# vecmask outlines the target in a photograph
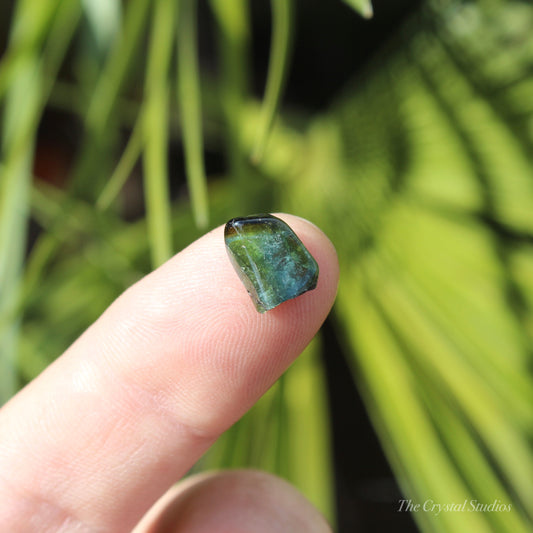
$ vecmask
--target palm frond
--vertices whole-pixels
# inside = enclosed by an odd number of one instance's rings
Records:
[[[484,6],[473,2],[435,1],[416,17],[382,57],[379,69],[369,69],[309,131],[310,159],[304,171],[292,182],[287,205],[319,223],[333,237],[342,262],[337,316],[347,334],[354,372],[384,447],[404,491],[415,501],[504,503],[513,507],[510,513],[415,513],[422,529],[430,531],[529,531],[533,523],[533,453],[531,443],[533,433],[532,331],[531,282],[527,280],[532,270],[533,176],[531,121],[532,106],[528,94],[533,74],[533,8],[519,1]]]

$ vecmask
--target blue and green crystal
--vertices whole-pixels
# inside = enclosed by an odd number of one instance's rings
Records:
[[[294,232],[284,221],[270,214],[259,214],[246,217],[234,218],[225,225],[225,244],[233,266],[251,297],[257,310],[262,313],[274,308],[280,304],[315,288],[317,284],[319,269],[315,260]]]

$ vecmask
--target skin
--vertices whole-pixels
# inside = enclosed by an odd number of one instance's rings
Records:
[[[339,276],[335,248],[320,230],[301,218],[277,214],[292,227],[319,264],[320,272],[317,288],[262,315],[257,312],[228,259],[224,245],[223,227],[217,227],[130,288],[57,360],[0,410],[0,524],[10,532],[130,532],[155,502],[195,463],[214,441],[252,406],[304,349],[324,321],[334,301]],[[265,474],[243,471],[187,480],[184,485],[173,488],[135,531],[178,531],[199,532],[330,531],[324,521],[297,491],[281,480]],[[158,517],[167,513],[174,509],[170,524],[157,525]],[[190,510],[209,509],[209,513],[195,513]]]

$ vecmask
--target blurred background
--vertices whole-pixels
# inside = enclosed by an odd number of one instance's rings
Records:
[[[533,8],[529,1],[511,0],[323,0],[4,0],[0,9],[0,405],[46,367],[127,287],[209,229],[233,217],[259,212],[286,211],[308,218],[323,229],[337,247],[341,269],[338,297],[331,316],[304,354],[256,407],[218,441],[195,469],[253,466],[278,473],[296,485],[341,532],[532,532],[533,528]],[[466,511],[402,513],[402,500],[468,505]],[[486,506],[471,513],[472,502]]]

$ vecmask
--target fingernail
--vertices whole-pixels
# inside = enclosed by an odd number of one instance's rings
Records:
[[[251,297],[257,310],[262,313],[274,308],[285,301],[294,298],[316,287],[319,269],[318,264],[294,232],[284,221],[270,214],[259,214],[246,217],[233,218],[225,225],[225,244],[232,264]]]

